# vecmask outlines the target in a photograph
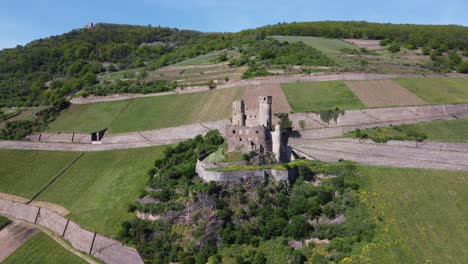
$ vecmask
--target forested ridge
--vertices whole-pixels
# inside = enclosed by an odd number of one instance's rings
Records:
[[[318,66],[333,65],[332,61],[312,47],[301,44],[280,43],[266,38],[275,35],[315,36],[333,38],[345,38],[378,39],[392,50],[399,50],[400,46],[410,49],[423,48],[423,52],[431,57],[438,69],[454,69],[463,63],[455,51],[461,51],[468,56],[468,27],[452,25],[431,25],[385,24],[362,22],[341,22],[328,21],[322,22],[283,23],[232,33],[208,33],[164,27],[121,25],[99,23],[92,29],[79,29],[57,36],[36,40],[26,45],[0,51],[0,107],[9,106],[23,106],[53,104],[67,94],[97,84],[96,73],[146,66],[149,70],[169,65],[213,51],[229,48],[239,48],[243,56],[231,62],[233,66],[249,64],[249,69],[245,74],[245,78],[268,75],[263,65],[274,64],[289,64]],[[449,55],[449,60],[444,59],[442,53],[452,51]],[[151,84],[156,88],[149,88],[159,92],[161,87]],[[257,56],[255,60],[251,61],[252,56]]]

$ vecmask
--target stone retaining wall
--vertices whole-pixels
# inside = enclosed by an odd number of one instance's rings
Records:
[[[283,181],[292,181],[296,176],[298,172],[294,169],[283,170],[269,169],[251,170],[229,171],[210,171],[209,168],[219,168],[218,164],[211,162],[203,162],[202,158],[198,158],[196,166],[196,171],[200,178],[207,182],[211,181],[222,182],[236,181],[252,179],[258,179],[270,177],[276,182]]]
[[[85,133],[40,133],[36,134],[32,134],[25,137],[28,141],[39,142],[44,142],[67,143],[91,143],[91,134]]]
[[[82,228],[77,224],[54,212],[45,208],[35,206],[12,201],[0,198],[0,214],[9,217],[35,224],[46,228],[61,236],[70,243],[73,247],[93,256],[107,263],[118,264],[143,264],[143,261],[135,249],[124,246],[119,242],[111,239],[86,230]]]
[[[335,123],[334,119],[327,124],[320,119],[320,115],[313,113],[295,113],[289,114],[289,119],[292,121],[294,130],[298,130],[301,137],[312,139],[318,139],[335,137],[351,131],[357,128],[364,128],[379,127],[393,125],[408,124],[420,122],[426,122],[443,119],[449,119],[462,118],[468,114],[468,103],[462,103],[464,104],[404,107],[385,108],[358,110],[351,110],[345,111],[344,115],[340,115]],[[304,121],[305,124],[304,128],[300,128],[299,121]]]

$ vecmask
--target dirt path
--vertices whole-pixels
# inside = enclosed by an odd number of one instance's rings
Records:
[[[14,222],[6,227],[0,231],[0,263],[2,262],[35,234],[38,233],[36,229],[24,224],[18,222]]]
[[[287,82],[308,81],[324,81],[341,80],[345,81],[358,80],[375,80],[410,77],[414,78],[437,77],[462,77],[466,78],[466,76],[461,74],[446,74],[448,75],[434,74],[423,75],[419,74],[386,74],[364,73],[336,73],[332,74],[326,73],[327,74],[313,73],[315,74],[303,75],[275,76],[263,77],[254,79],[244,80],[233,80],[221,85],[217,85],[216,89],[223,89],[236,87],[273,85]],[[90,96],[86,98],[80,97],[72,99],[71,102],[75,104],[85,104],[98,102],[124,100],[134,98],[158,96],[163,96],[169,94],[195,92],[209,91],[209,87],[187,87],[182,90],[178,90],[174,92],[143,94],[119,94],[104,96]]]

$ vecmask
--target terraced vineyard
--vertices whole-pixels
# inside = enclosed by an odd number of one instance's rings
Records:
[[[27,198],[31,198],[36,194],[71,162],[81,153],[75,152],[70,152],[22,150],[6,150],[0,149],[0,192],[12,194]]]
[[[243,96],[244,88],[232,88],[228,89],[216,90],[211,91],[154,97],[142,98],[131,100],[107,102],[81,105],[72,105],[70,109],[66,111],[58,117],[56,121],[52,123],[50,131],[73,132],[90,132],[105,128],[110,128],[110,133],[123,133],[133,131],[140,131],[164,128],[196,123],[201,122],[215,121],[228,118],[230,115],[232,101]]]
[[[49,131],[54,132],[94,132],[99,131],[110,126],[112,122],[131,102],[129,99],[124,101],[118,101],[98,103],[88,104],[85,105],[73,104],[58,117],[55,121],[50,124]]]
[[[425,101],[432,104],[442,104],[463,103],[468,101],[468,79],[464,78],[409,78],[405,79],[401,79],[395,80],[400,84],[412,92]]]
[[[61,177],[42,194],[37,200],[51,202],[61,205],[70,211],[68,218],[77,222],[85,228],[106,235],[115,236],[120,228],[121,222],[134,218],[134,213],[128,213],[128,206],[137,199],[147,182],[148,178],[146,172],[154,160],[160,157],[164,147],[147,148],[98,152],[88,152]]]
[[[51,264],[56,263],[79,264],[83,264],[87,263],[86,261],[68,251],[54,241],[54,240],[43,233],[38,233],[29,240],[19,248],[2,263],[5,264]]]
[[[342,81],[331,81],[327,82],[311,82],[289,83],[282,84],[282,88],[291,107],[294,112],[300,112],[315,111],[335,109],[337,107],[342,110],[355,109],[364,109],[366,107]]]
[[[34,201],[51,202],[63,206],[70,212],[67,216],[87,229],[111,236],[116,236],[122,221],[130,219],[134,214],[128,212],[128,207],[137,197],[146,184],[148,179],[145,171],[151,166],[152,162],[160,156],[165,147],[152,147],[148,148],[94,152],[87,152],[75,163],[70,167]],[[72,162],[81,153],[75,152],[64,152],[17,150],[0,150],[0,191],[30,198],[46,185],[60,171]]]

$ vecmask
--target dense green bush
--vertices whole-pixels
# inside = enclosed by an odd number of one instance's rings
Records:
[[[420,142],[425,140],[427,137],[427,135],[413,127],[409,125],[401,125],[397,126],[383,127],[379,128],[379,127],[361,130],[362,129],[357,129],[347,134],[348,136],[355,137],[361,139],[365,139],[369,138],[376,142],[384,143],[390,140],[403,140],[416,141]]]

